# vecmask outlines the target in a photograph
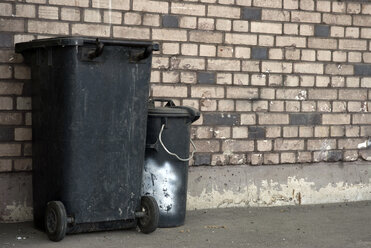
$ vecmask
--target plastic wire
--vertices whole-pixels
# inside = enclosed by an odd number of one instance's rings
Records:
[[[169,151],[164,144],[162,140],[162,133],[164,129],[165,125],[166,124],[162,124],[162,126],[159,135],[159,139],[160,143],[166,152],[170,155],[175,156],[178,160],[183,161],[188,161],[192,159],[194,155],[194,154],[197,150],[197,149],[192,139],[190,139],[190,143],[191,143],[194,149],[190,157],[186,159],[180,157],[176,154],[172,152]]]

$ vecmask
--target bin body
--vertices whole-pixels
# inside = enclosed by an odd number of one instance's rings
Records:
[[[188,169],[188,161],[181,161],[167,152],[160,143],[159,139],[159,135],[162,125],[166,125],[162,133],[162,141],[167,149],[182,158],[188,158],[190,150],[190,129],[191,123],[199,118],[199,111],[188,107],[157,107],[159,108],[150,107],[148,110],[146,149],[142,188],[142,194],[153,196],[158,203],[160,215],[158,227],[173,227],[183,225],[185,220],[186,210],[187,191]]]
[[[136,225],[134,213],[140,208],[142,170],[144,160],[147,106],[151,60],[151,55],[139,61],[132,57],[151,47],[152,43],[128,41],[118,41],[104,40],[100,42],[104,44],[103,52],[97,57],[91,59],[87,55],[96,49],[95,41],[91,39],[77,38],[56,38],[17,44],[16,51],[22,52],[26,62],[31,65],[32,83],[33,175],[34,222],[36,227],[43,228],[45,210],[47,202],[57,200],[63,202],[68,216],[74,217],[74,224],[69,226],[67,233],[132,227]]]

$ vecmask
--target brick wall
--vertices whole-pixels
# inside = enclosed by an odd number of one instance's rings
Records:
[[[366,141],[371,133],[371,116],[368,112],[370,105],[371,89],[371,5],[364,1],[340,2],[336,1],[290,0],[192,0],[174,1],[158,0],[32,0],[16,1],[0,2],[0,172],[31,170],[31,125],[30,70],[22,62],[22,57],[14,52],[14,43],[40,38],[60,36],[85,36],[153,40],[160,43],[162,49],[154,55],[151,79],[151,95],[157,97],[172,97],[177,104],[192,106],[201,110],[203,116],[193,126],[191,133],[199,150],[191,164],[201,165],[301,163],[327,161],[351,161],[369,158],[368,150],[358,150],[358,144]]]

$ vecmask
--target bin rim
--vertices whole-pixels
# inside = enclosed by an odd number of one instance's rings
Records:
[[[151,117],[160,117],[177,118],[184,117],[188,118],[193,122],[199,119],[200,115],[200,112],[196,109],[191,107],[183,106],[173,106],[169,107],[149,107],[148,110],[148,116]]]
[[[49,38],[41,39],[36,39],[26,42],[15,43],[15,51],[18,53],[28,50],[39,48],[51,47],[60,46],[81,46],[89,44],[96,44],[97,38],[101,42],[106,46],[114,45],[115,46],[141,47],[145,48],[152,47],[152,50],[157,51],[158,49],[158,44],[150,41],[129,40],[117,39],[107,39],[103,38],[103,39],[98,38],[86,37],[77,36],[77,37],[64,36],[62,37]]]

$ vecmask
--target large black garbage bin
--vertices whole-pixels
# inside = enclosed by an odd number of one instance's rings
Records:
[[[50,239],[57,241],[63,238],[65,232],[70,233],[133,227],[138,224],[144,232],[154,231],[147,226],[153,224],[152,213],[156,207],[153,198],[141,198],[141,181],[144,161],[147,106],[152,51],[158,47],[150,42],[107,40],[102,40],[77,37],[72,38],[62,37],[16,44],[16,51],[22,53],[26,62],[31,65],[32,83],[33,174],[34,224],[39,228],[45,228]],[[150,208],[146,213],[139,213],[143,209]],[[136,217],[142,217],[138,222]]]
[[[188,166],[188,162],[195,151],[195,146],[191,156],[189,156],[190,144],[194,145],[190,138],[190,129],[191,123],[195,121],[200,117],[200,112],[193,108],[182,106],[176,106],[171,100],[163,99],[154,99],[150,101],[148,112],[147,131],[147,144],[143,177],[142,194],[154,197],[158,203],[160,214],[159,223],[158,227],[173,227],[183,225],[185,220],[187,192]],[[154,107],[154,101],[167,102],[165,107]]]

